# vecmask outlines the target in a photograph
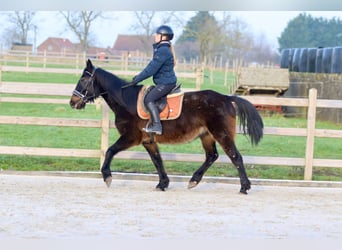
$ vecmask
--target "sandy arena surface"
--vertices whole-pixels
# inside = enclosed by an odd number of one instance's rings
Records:
[[[141,239],[302,239],[340,239],[342,235],[342,188],[287,187],[271,186],[253,186],[248,196],[238,194],[239,185],[201,182],[195,189],[187,190],[187,182],[171,182],[168,190],[164,192],[153,190],[157,182],[129,180],[113,180],[112,186],[108,189],[101,179],[92,178],[38,176],[8,175],[0,174],[0,239],[16,238],[27,239],[56,239],[89,238],[102,239],[106,238]]]

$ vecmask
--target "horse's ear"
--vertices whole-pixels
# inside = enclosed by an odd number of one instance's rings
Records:
[[[88,59],[87,62],[87,68],[88,70],[92,70],[94,66],[93,65],[90,59]]]

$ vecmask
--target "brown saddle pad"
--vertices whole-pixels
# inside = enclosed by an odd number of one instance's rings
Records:
[[[185,92],[181,92],[177,93],[171,94],[167,96],[167,102],[164,108],[160,113],[160,119],[163,120],[171,120],[176,119],[180,116],[182,108],[184,93]],[[144,105],[143,100],[145,96],[145,92],[147,88],[146,86],[143,86],[140,92],[139,93],[137,103],[137,110],[138,116],[142,119],[150,119],[150,115],[146,109]]]

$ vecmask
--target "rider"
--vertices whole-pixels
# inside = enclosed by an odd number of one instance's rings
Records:
[[[153,81],[156,86],[147,94],[144,100],[144,103],[150,114],[151,115],[152,123],[150,126],[146,126],[145,131],[149,133],[155,133],[161,135],[162,133],[162,126],[160,121],[159,112],[155,102],[162,97],[167,95],[176,85],[177,79],[174,69],[175,63],[175,56],[173,47],[171,41],[173,38],[174,34],[171,28],[167,25],[163,25],[158,27],[155,34],[155,42],[153,45],[153,58],[141,73],[140,73],[134,77],[132,83],[136,84],[152,76],[153,76]]]

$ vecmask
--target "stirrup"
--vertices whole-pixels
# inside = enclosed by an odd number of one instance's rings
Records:
[[[158,135],[161,135],[162,133],[162,127],[161,125],[157,125],[157,128],[153,126],[155,125],[152,122],[152,126],[149,122],[147,123],[145,128],[143,128],[143,132],[144,131],[148,133],[154,133]]]

